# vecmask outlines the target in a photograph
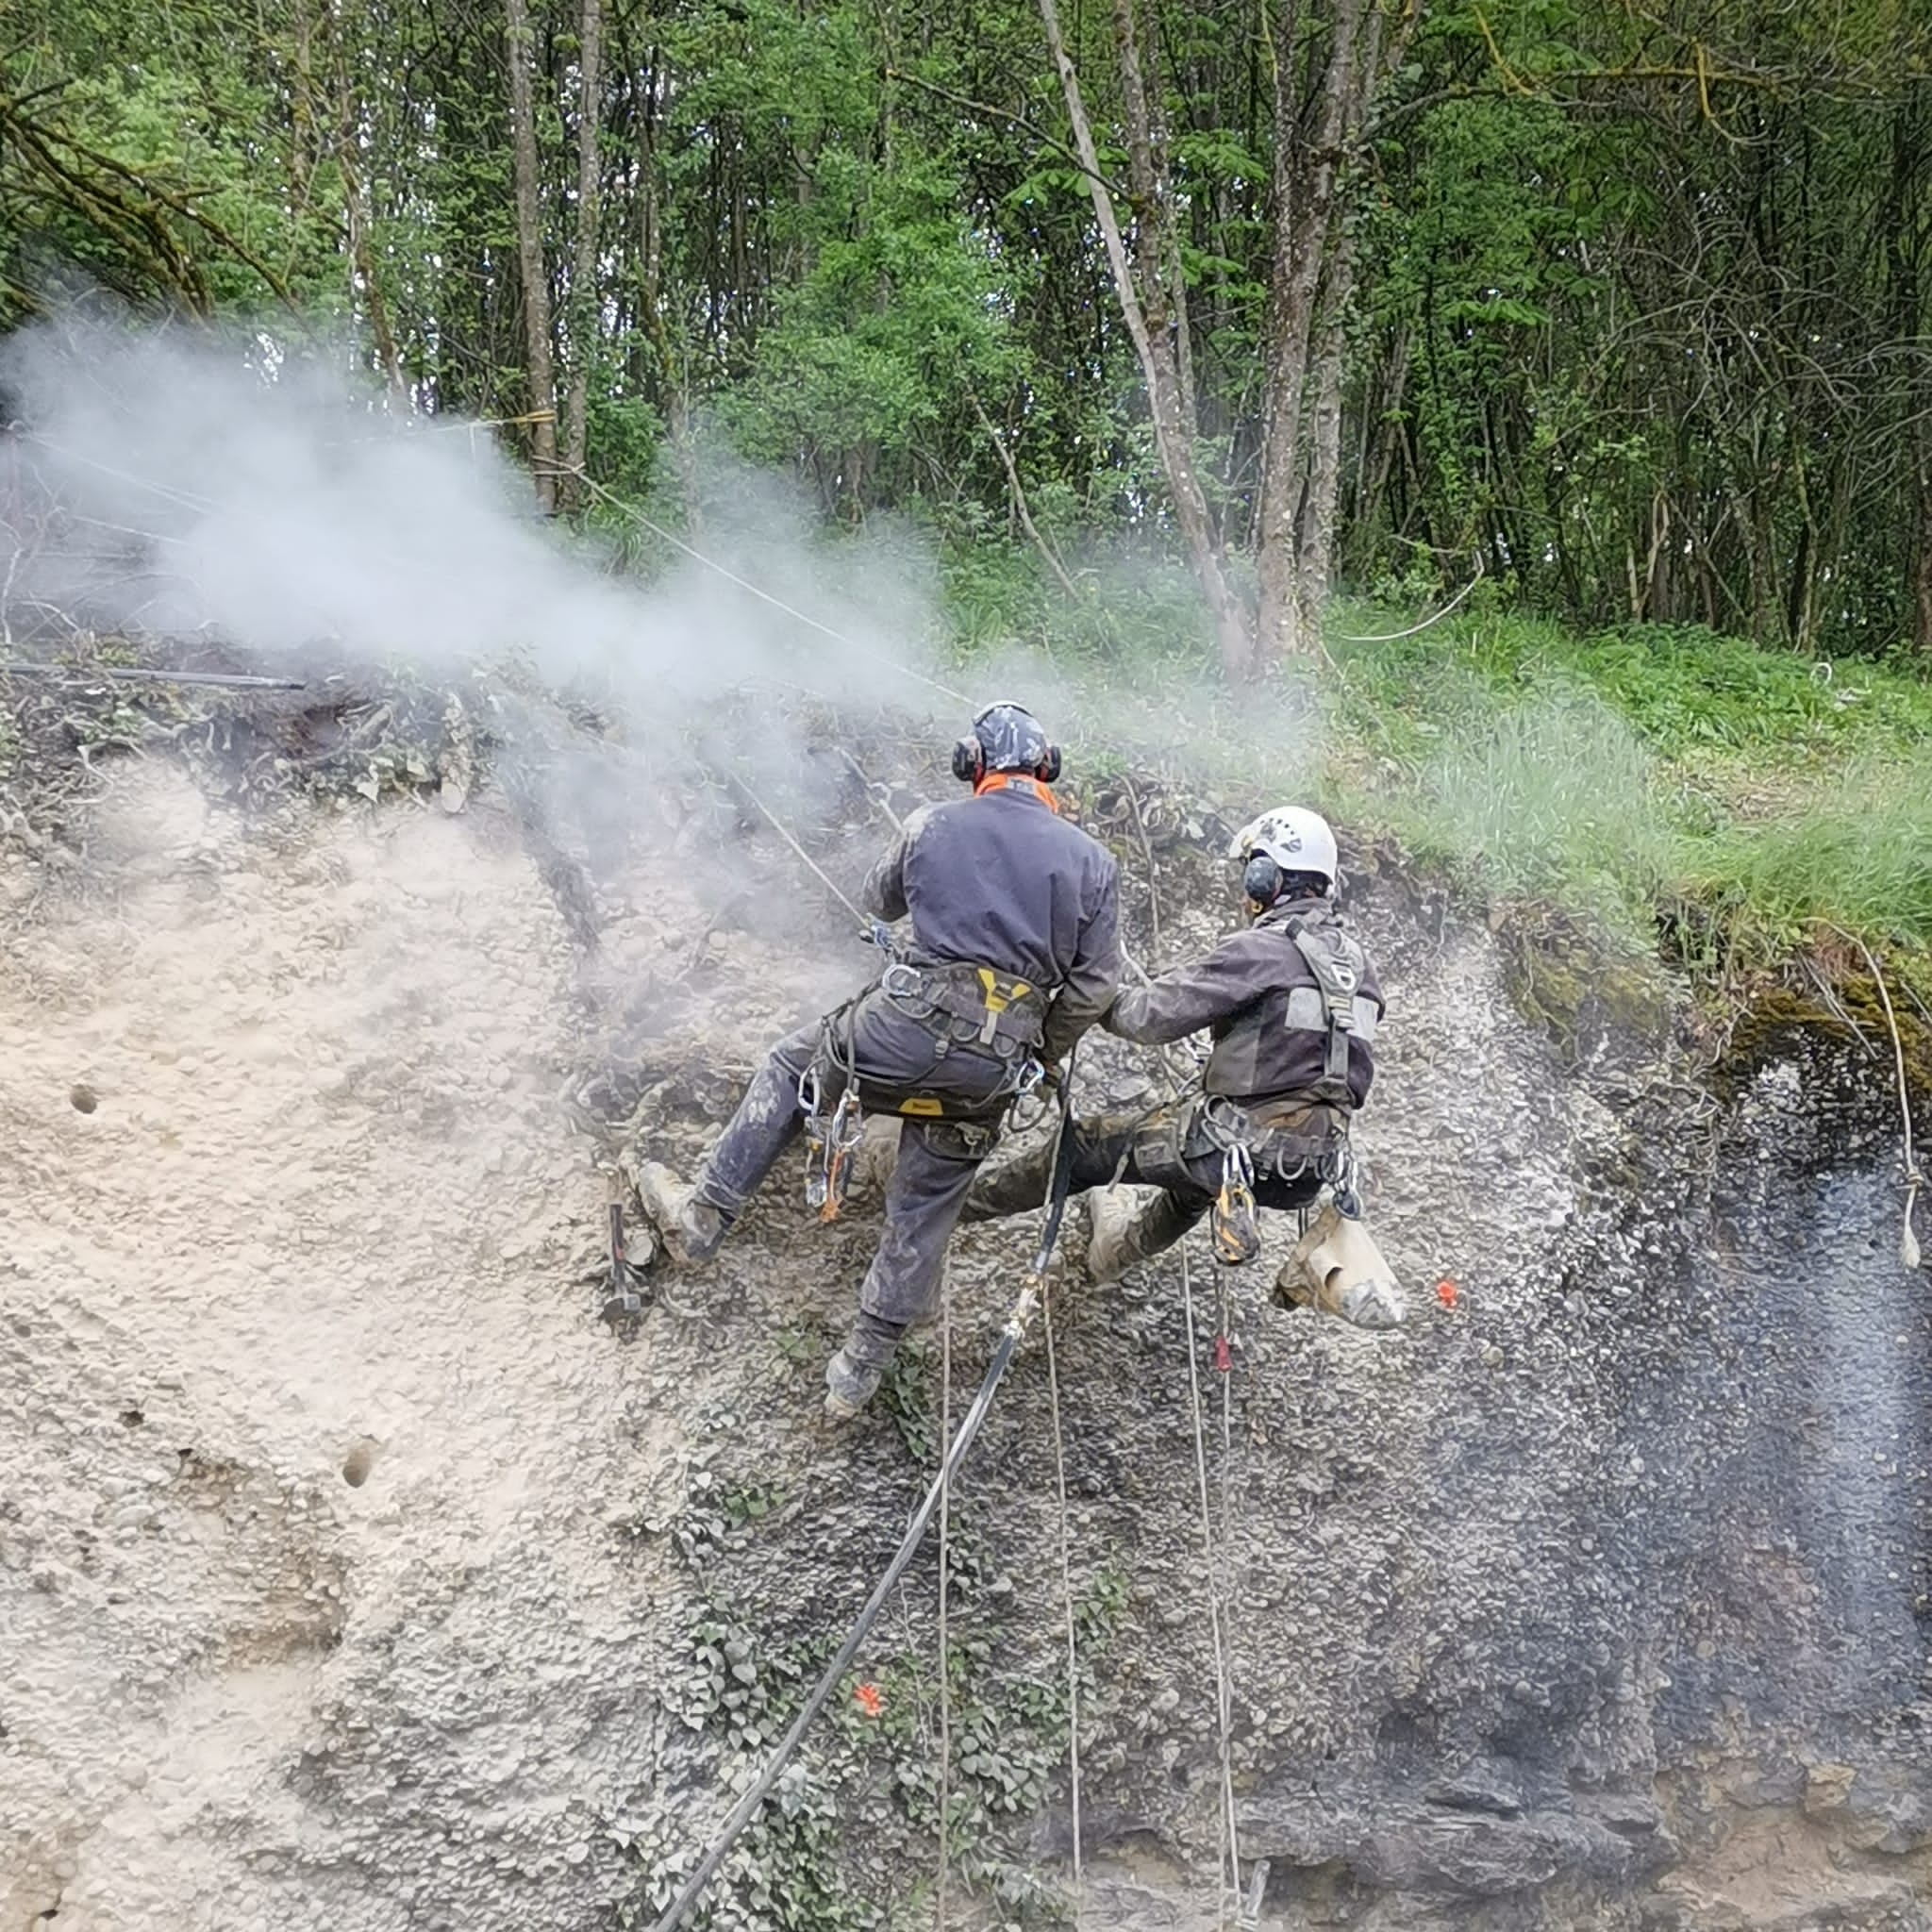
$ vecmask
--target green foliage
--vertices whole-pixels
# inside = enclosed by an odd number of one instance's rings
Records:
[[[1659,910],[1697,906],[1720,940],[1706,966],[1769,959],[1832,924],[1877,940],[1932,945],[1932,871],[1923,862],[1932,821],[1932,689],[1909,675],[1860,660],[1805,660],[1697,628],[1647,626],[1580,636],[1549,623],[1506,615],[1451,619],[1408,638],[1357,644],[1337,637],[1337,721],[1344,745],[1330,779],[1347,806],[1505,896],[1536,895],[1591,914],[1631,945],[1648,950]],[[1347,627],[1403,628],[1389,612],[1346,606],[1334,614]]]

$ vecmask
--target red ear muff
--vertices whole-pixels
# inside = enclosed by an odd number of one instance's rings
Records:
[[[1051,785],[1058,779],[1062,767],[1061,751],[1059,745],[1049,743],[1046,757],[1037,771],[1037,775],[1042,782]]]
[[[956,778],[965,784],[976,784],[984,771],[984,751],[975,734],[958,739],[953,746],[951,757],[951,769]]]

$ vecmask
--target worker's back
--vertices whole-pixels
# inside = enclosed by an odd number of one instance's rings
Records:
[[[921,962],[982,964],[1049,990],[1061,984],[1082,959],[1083,945],[1091,945],[1096,919],[1111,907],[1116,869],[1111,856],[1092,838],[1060,817],[1032,780],[1021,779],[987,788],[977,795],[927,808],[908,826],[903,859],[903,898],[913,926],[912,957]]]

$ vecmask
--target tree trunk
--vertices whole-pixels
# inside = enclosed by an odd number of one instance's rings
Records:
[[[1223,665],[1231,676],[1247,676],[1255,666],[1252,642],[1243,613],[1223,569],[1210,514],[1197,468],[1195,426],[1189,413],[1174,339],[1164,326],[1157,334],[1150,325],[1149,306],[1164,319],[1167,309],[1158,225],[1173,217],[1155,178],[1152,138],[1141,88],[1130,0],[1117,0],[1118,49],[1130,99],[1130,169],[1149,182],[1155,198],[1136,210],[1136,240],[1155,284],[1144,293],[1136,282],[1108,183],[1103,175],[1074,69],[1065,49],[1055,0],[1038,0],[1049,48],[1062,86],[1071,124],[1123,313],[1147,387],[1152,425],[1190,565],[1210,608]]]
[[[582,0],[579,65],[581,88],[578,131],[578,193],[576,231],[570,289],[569,331],[571,371],[566,407],[561,488],[564,508],[574,511],[580,506],[587,445],[588,395],[602,323],[598,271],[599,225],[601,203],[601,79],[602,0]]]
[[[1299,543],[1305,625],[1309,636],[1319,635],[1320,611],[1333,582],[1342,425],[1342,395],[1345,352],[1343,316],[1353,282],[1345,257],[1339,255],[1335,264],[1337,287],[1329,292],[1316,357],[1315,398],[1310,471],[1303,508]]]
[[[330,54],[337,104],[335,148],[341,175],[352,314],[358,299],[366,316],[374,353],[387,386],[399,399],[407,396],[397,348],[370,232],[373,212],[360,164],[364,113],[352,77],[354,54],[345,10],[332,8],[325,17],[336,39]]]
[[[531,78],[533,36],[527,0],[506,0],[506,32],[517,238],[522,290],[535,494],[540,508],[547,516],[557,510],[557,425],[549,291],[544,261]]]
[[[1376,48],[1361,33],[1370,0],[1335,0],[1311,133],[1305,132],[1306,110],[1296,85],[1296,36],[1300,6],[1287,0],[1276,19],[1274,75],[1274,236],[1267,331],[1267,387],[1257,538],[1260,603],[1255,652],[1261,662],[1319,648],[1319,635],[1307,621],[1311,601],[1304,595],[1297,545],[1297,522],[1309,463],[1303,445],[1303,414],[1318,288],[1330,242],[1337,174],[1346,132],[1364,103]]]

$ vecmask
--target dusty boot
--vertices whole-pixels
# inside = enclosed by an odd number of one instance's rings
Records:
[[[1313,1307],[1361,1328],[1385,1329],[1401,1326],[1405,1319],[1404,1299],[1391,1269],[1363,1223],[1341,1216],[1331,1201],[1304,1234],[1277,1277],[1274,1294],[1283,1305]]]
[[[1095,1284],[1116,1284],[1141,1257],[1129,1243],[1140,1204],[1127,1188],[1116,1186],[1093,1191],[1090,1195],[1090,1235],[1087,1255],[1090,1276]]]
[[[874,1395],[905,1331],[904,1326],[860,1311],[843,1345],[829,1361],[826,1374],[827,1393],[824,1409],[827,1421],[840,1425],[857,1419]]]
[[[1193,1225],[1193,1218],[1177,1213],[1171,1194],[1161,1191],[1119,1185],[1090,1192],[1090,1236],[1087,1257],[1091,1281],[1102,1285],[1119,1282],[1134,1265],[1173,1245]]]
[[[641,1162],[634,1177],[643,1213],[656,1227],[673,1260],[686,1266],[708,1258],[721,1243],[729,1224],[720,1208],[696,1198],[695,1190],[661,1162]]]

